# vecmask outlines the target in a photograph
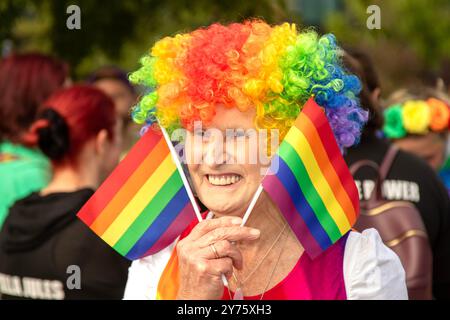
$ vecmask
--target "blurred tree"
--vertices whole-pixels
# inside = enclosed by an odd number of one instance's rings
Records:
[[[384,89],[388,91],[401,84],[411,84],[419,78],[442,76],[447,71],[449,63],[450,41],[448,34],[450,30],[450,0],[400,0],[392,1],[370,0],[268,0],[251,1],[233,0],[222,1],[200,0],[134,0],[130,1],[110,0],[0,0],[0,45],[7,39],[13,42],[16,51],[39,50],[57,55],[70,62],[76,79],[82,78],[97,67],[106,64],[117,64],[129,70],[135,69],[140,56],[160,37],[186,31],[218,21],[222,22],[239,21],[252,17],[261,17],[271,23],[286,21],[299,21],[299,17],[308,24],[314,24],[321,30],[335,33],[340,43],[365,48],[370,54],[379,68]],[[77,4],[81,9],[81,30],[70,30],[66,28],[67,6]],[[367,8],[371,4],[377,4],[381,10],[381,30],[370,30],[366,28]]]
[[[5,39],[11,37],[12,26],[13,26],[16,19],[19,15],[23,13],[24,5],[28,2],[25,0],[4,0],[0,2],[0,22],[1,20],[0,29],[0,39]]]
[[[2,27],[0,39],[12,39],[18,51],[25,50],[38,50],[56,54],[70,63],[77,78],[84,76],[102,64],[114,63],[128,69],[135,68],[140,56],[146,52],[154,41],[163,36],[189,30],[218,21],[222,22],[239,21],[251,17],[263,17],[267,22],[275,23],[288,19],[284,0],[259,0],[257,4],[249,1],[234,0],[222,1],[198,0],[174,0],[168,1],[146,0],[123,1],[115,0],[101,0],[97,1],[85,0],[45,0],[39,1],[15,0],[1,0],[0,5]],[[67,7],[74,4],[81,8],[81,30],[69,30],[66,26],[66,21],[69,16],[66,12]]]
[[[387,91],[394,89],[400,85],[409,85],[438,77],[443,77],[444,67],[450,60],[450,0],[417,0],[413,1],[405,0],[388,1],[374,0],[344,0],[344,10],[331,13],[326,20],[325,25],[327,30],[334,33],[342,43],[365,48],[373,58],[381,74],[382,82]],[[381,13],[381,29],[369,30],[366,26],[366,21],[369,15],[366,11],[368,6],[373,4],[379,5]],[[410,76],[416,74],[416,78]]]

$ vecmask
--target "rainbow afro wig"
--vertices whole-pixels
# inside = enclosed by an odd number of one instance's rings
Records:
[[[316,32],[309,30],[300,33],[294,24],[285,23],[273,27],[260,20],[252,20],[228,25],[215,24],[189,33],[164,38],[156,43],[149,54],[141,59],[141,68],[130,75],[131,82],[149,87],[149,91],[132,110],[132,116],[135,122],[148,125],[154,122],[156,118],[169,132],[181,127],[192,130],[195,121],[201,121],[207,127],[215,115],[215,109],[218,104],[245,111],[251,108],[256,108],[255,125],[258,129],[278,129],[282,139],[299,114],[304,103],[312,96],[325,111],[340,148],[351,146],[358,142],[362,127],[367,120],[367,112],[360,107],[357,96],[361,88],[359,78],[345,71],[340,60],[341,52],[333,35],[329,34],[319,37]]]

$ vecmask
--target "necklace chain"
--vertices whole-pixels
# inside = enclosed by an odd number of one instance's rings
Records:
[[[287,241],[288,237],[286,237],[284,245],[281,247],[280,252],[278,256],[277,260],[269,278],[269,279],[261,295],[259,300],[262,300],[264,295],[268,288],[274,275],[276,269],[279,262],[284,248]]]
[[[235,294],[236,295],[237,290],[242,290],[242,287],[245,282],[256,272],[275,245],[281,237],[285,229],[286,229],[287,223],[285,223],[282,229],[271,246],[264,255],[255,267],[246,277],[243,281],[239,281],[236,276],[234,271],[234,267],[233,270],[232,275],[236,283],[237,287]],[[281,254],[283,250],[283,246],[282,246],[277,260],[272,270],[268,281],[266,285],[260,298],[261,301],[263,297],[263,296],[269,285],[274,274],[276,268],[281,257]],[[227,287],[230,298],[231,298],[231,293],[228,287]]]
[[[271,251],[275,245],[281,237],[287,225],[286,222],[275,240],[265,254],[258,263],[252,271],[247,275],[245,279],[240,282],[241,285],[243,285],[258,269],[261,265],[262,263]],[[236,277],[233,271],[233,276],[234,274],[235,281],[237,281]]]

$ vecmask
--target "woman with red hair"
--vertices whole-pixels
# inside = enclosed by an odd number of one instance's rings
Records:
[[[0,61],[0,228],[10,206],[17,200],[34,191],[41,189],[47,184],[50,177],[49,163],[42,153],[31,147],[32,144],[27,133],[30,126],[35,119],[39,105],[56,90],[68,83],[68,68],[66,64],[56,59],[40,54],[24,54],[20,55],[13,55]]]
[[[55,92],[43,105],[38,115],[38,119],[32,124],[28,134],[29,143],[37,145],[52,162],[53,176],[47,187],[15,203],[11,208],[0,235],[0,277],[4,278],[0,283],[9,283],[4,286],[0,285],[0,293],[6,298],[63,299],[118,299],[122,297],[127,276],[128,262],[94,234],[89,228],[76,218],[76,213],[91,196],[103,179],[117,164],[120,151],[120,122],[116,118],[113,101],[98,89],[90,86],[75,86]],[[18,282],[11,279],[21,279]]]

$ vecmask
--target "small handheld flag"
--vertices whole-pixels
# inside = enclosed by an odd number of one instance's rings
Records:
[[[351,174],[342,156],[324,111],[317,105],[313,98],[309,98],[295,122],[280,145],[268,173],[263,180],[262,185],[264,189],[276,204],[310,257],[314,258],[329,247],[350,230],[356,220],[359,213],[359,202],[358,193]]]
[[[164,136],[152,130],[148,130],[135,145],[78,213],[78,217],[85,223],[99,236],[119,253],[129,259],[133,260],[156,253],[173,242],[196,216],[195,211],[183,182],[182,178]]]

